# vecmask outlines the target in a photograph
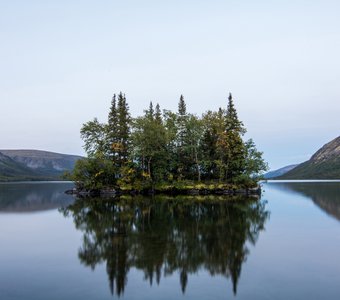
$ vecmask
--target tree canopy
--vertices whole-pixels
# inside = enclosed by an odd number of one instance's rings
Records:
[[[201,116],[189,113],[183,95],[180,96],[177,113],[166,110],[162,111],[158,103],[154,105],[151,101],[143,116],[131,117],[125,94],[120,93],[113,96],[109,110],[107,123],[100,123],[96,118],[84,124],[81,129],[81,136],[84,141],[84,148],[87,154],[87,158],[76,165],[73,175],[73,180],[87,189],[97,189],[105,187],[116,187],[129,186],[133,189],[152,187],[156,184],[189,181],[196,182],[209,181],[249,185],[256,183],[267,166],[262,157],[262,153],[257,150],[253,140],[243,140],[246,129],[238,117],[232,96],[230,93],[226,105],[226,109],[220,108],[216,111],[208,111]]]

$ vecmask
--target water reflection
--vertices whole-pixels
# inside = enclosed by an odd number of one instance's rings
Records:
[[[340,182],[292,182],[278,183],[272,182],[274,183],[270,183],[270,186],[281,190],[302,194],[303,196],[307,197],[313,201],[318,207],[324,211],[329,215],[340,221]]]
[[[54,209],[61,207],[64,207],[71,204],[74,200],[71,196],[65,194],[64,191],[73,187],[73,183],[49,182],[23,182],[21,183],[8,183],[0,184],[0,212],[9,212],[13,213],[24,212],[33,212]]]
[[[100,263],[105,263],[108,276],[111,293],[119,296],[123,294],[127,281],[129,270],[133,268],[143,271],[144,277],[152,285],[154,281],[159,285],[162,277],[178,274],[181,290],[185,292],[188,281],[188,276],[202,270],[208,271],[211,275],[222,275],[231,279],[235,295],[243,263],[249,254],[247,243],[255,244],[270,214],[265,208],[265,202],[247,199],[236,199],[230,201],[217,197],[190,198],[186,197],[173,198],[161,196],[157,196],[153,198],[139,197],[122,197],[118,199],[79,199],[67,208],[61,210],[65,216],[73,217],[76,228],[83,232],[83,242],[78,254],[80,262],[93,269]]]

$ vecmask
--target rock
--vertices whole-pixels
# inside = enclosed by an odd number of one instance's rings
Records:
[[[70,195],[74,195],[78,194],[78,193],[77,189],[73,188],[74,189],[67,190],[63,193]]]

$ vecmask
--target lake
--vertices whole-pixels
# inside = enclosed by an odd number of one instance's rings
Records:
[[[62,192],[72,187],[72,183],[4,183],[0,185],[0,300],[79,299],[321,299],[339,299],[340,289],[340,182],[269,182],[263,184],[263,194],[260,200],[238,197],[231,199],[222,196],[180,197],[173,198],[165,196],[110,199],[77,199]]]

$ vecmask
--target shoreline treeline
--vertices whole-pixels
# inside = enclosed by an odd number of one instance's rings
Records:
[[[217,182],[249,187],[256,185],[263,171],[268,168],[262,157],[262,152],[258,151],[252,139],[245,141],[242,138],[246,131],[244,125],[238,118],[231,93],[229,95],[226,109],[221,108],[217,111],[208,111],[200,117],[187,112],[186,104],[182,95],[178,104],[178,111],[161,110],[159,104],[154,105],[150,102],[149,108],[144,111],[144,115],[135,118],[131,117],[128,104],[124,94],[113,95],[107,123],[100,123],[96,118],[84,124],[81,129],[81,136],[84,142],[84,147],[88,158],[78,161],[71,177],[81,189],[123,188],[140,190],[153,187],[160,184],[171,184],[188,181],[193,182]]]

